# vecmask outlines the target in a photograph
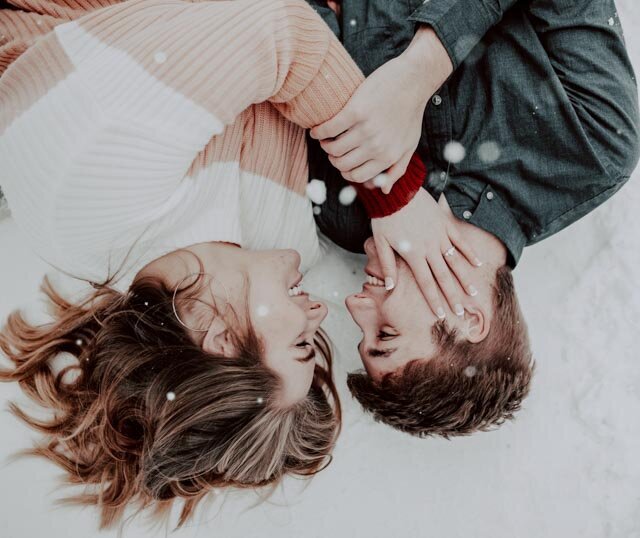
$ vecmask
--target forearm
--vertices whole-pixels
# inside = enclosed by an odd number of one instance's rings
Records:
[[[415,82],[416,86],[420,89],[419,99],[425,104],[453,72],[453,65],[445,48],[432,27],[420,25],[411,43],[401,56],[406,61],[408,74]]]
[[[469,53],[488,31],[500,21],[506,11],[516,4],[517,0],[440,0],[427,2],[413,12],[409,19],[419,24],[432,27],[446,50],[451,60],[454,70],[461,64]]]

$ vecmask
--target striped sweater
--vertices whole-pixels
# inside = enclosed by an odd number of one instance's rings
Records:
[[[304,130],[332,118],[346,103],[364,76],[320,17],[303,0],[222,0],[195,2],[177,0],[9,0],[18,10],[0,9],[0,180],[14,218],[42,257],[53,266],[81,278],[100,283],[124,263],[114,285],[124,291],[142,266],[167,253],[202,241],[228,241],[251,249],[294,248],[301,253],[304,271],[321,254],[310,204],[305,194],[308,172]],[[396,184],[390,195],[357,188],[372,217],[392,213],[406,204],[420,187],[425,171],[414,161],[415,169]]]

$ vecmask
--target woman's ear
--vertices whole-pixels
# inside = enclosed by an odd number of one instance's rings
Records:
[[[233,340],[231,332],[224,320],[220,317],[216,317],[213,321],[209,329],[206,334],[202,344],[203,350],[214,355],[221,355],[227,358],[232,357],[236,354],[237,350]]]
[[[464,331],[464,335],[467,340],[472,343],[478,343],[484,340],[488,334],[490,329],[490,322],[482,308],[475,306],[465,306]]]

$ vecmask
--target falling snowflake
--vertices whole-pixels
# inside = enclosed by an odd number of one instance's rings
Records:
[[[380,173],[373,179],[373,183],[375,187],[381,188],[387,185],[389,181],[389,176],[385,173]]]
[[[451,141],[446,144],[444,151],[444,157],[449,163],[456,164],[460,162],[465,158],[466,152],[464,146],[460,143],[456,141]]]
[[[314,203],[318,205],[323,204],[326,200],[326,193],[327,195],[326,185],[323,181],[316,179],[312,179],[308,184],[306,188],[306,193],[310,200]]]
[[[168,392],[166,395],[166,399],[169,401],[174,401],[176,397],[176,396],[174,392]]]
[[[500,148],[496,142],[492,141],[488,141],[481,144],[478,149],[478,155],[481,161],[485,163],[492,163],[498,160],[501,154]]]
[[[351,27],[355,27],[357,25],[357,21],[355,19],[351,19],[349,23]]]
[[[471,365],[472,366],[467,366],[464,370],[464,375],[470,378],[471,378],[475,376],[477,372],[477,368],[475,366]]]
[[[608,19],[608,22],[609,26],[614,26],[615,22],[614,18],[612,17]]]
[[[412,248],[411,243],[407,240],[401,240],[398,245],[398,249],[400,253],[406,253],[410,252]]]
[[[339,201],[342,205],[346,206],[351,205],[354,201],[356,197],[357,193],[354,187],[349,185],[340,190],[339,197]]]
[[[261,397],[258,397],[256,400],[256,401],[258,404],[262,404],[264,401],[265,400]]]
[[[167,59],[167,55],[163,51],[159,51],[154,54],[154,61],[158,64],[163,64]]]
[[[76,345],[78,346],[82,346],[84,343],[82,339],[77,339],[75,342]]]
[[[260,317],[264,317],[268,315],[269,313],[269,308],[265,305],[259,305],[256,310],[256,314]]]
[[[321,208],[318,206],[314,206],[313,209],[313,214],[316,215],[320,215],[321,211]]]

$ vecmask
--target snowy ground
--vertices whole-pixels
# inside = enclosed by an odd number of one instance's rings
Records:
[[[331,467],[309,482],[289,481],[266,502],[251,509],[258,496],[244,493],[212,501],[195,522],[173,535],[177,537],[268,538],[364,537],[505,538],[640,538],[640,355],[634,345],[640,322],[640,225],[636,217],[640,206],[640,170],[618,196],[568,230],[527,251],[516,273],[520,298],[528,320],[538,366],[533,390],[517,420],[494,432],[451,441],[413,439],[371,422],[350,398],[344,383],[344,373],[359,366],[354,347],[359,334],[349,319],[341,299],[361,285],[363,260],[334,250],[306,280],[312,290],[332,302],[326,327],[339,350],[337,373],[346,413],[344,429]],[[28,445],[33,435],[5,412],[0,414],[0,537],[5,538],[83,538],[96,532],[96,514],[90,509],[53,508],[52,500],[61,495],[52,464],[25,460],[6,464],[8,455]],[[25,246],[12,220],[0,221],[0,298],[0,320],[18,306],[37,310],[36,289],[46,268]],[[640,4],[635,0],[619,0],[620,15],[636,69],[640,74]],[[167,529],[149,529],[139,520],[125,528],[126,537],[165,536]],[[18,396],[15,387],[0,385],[0,402]]]

